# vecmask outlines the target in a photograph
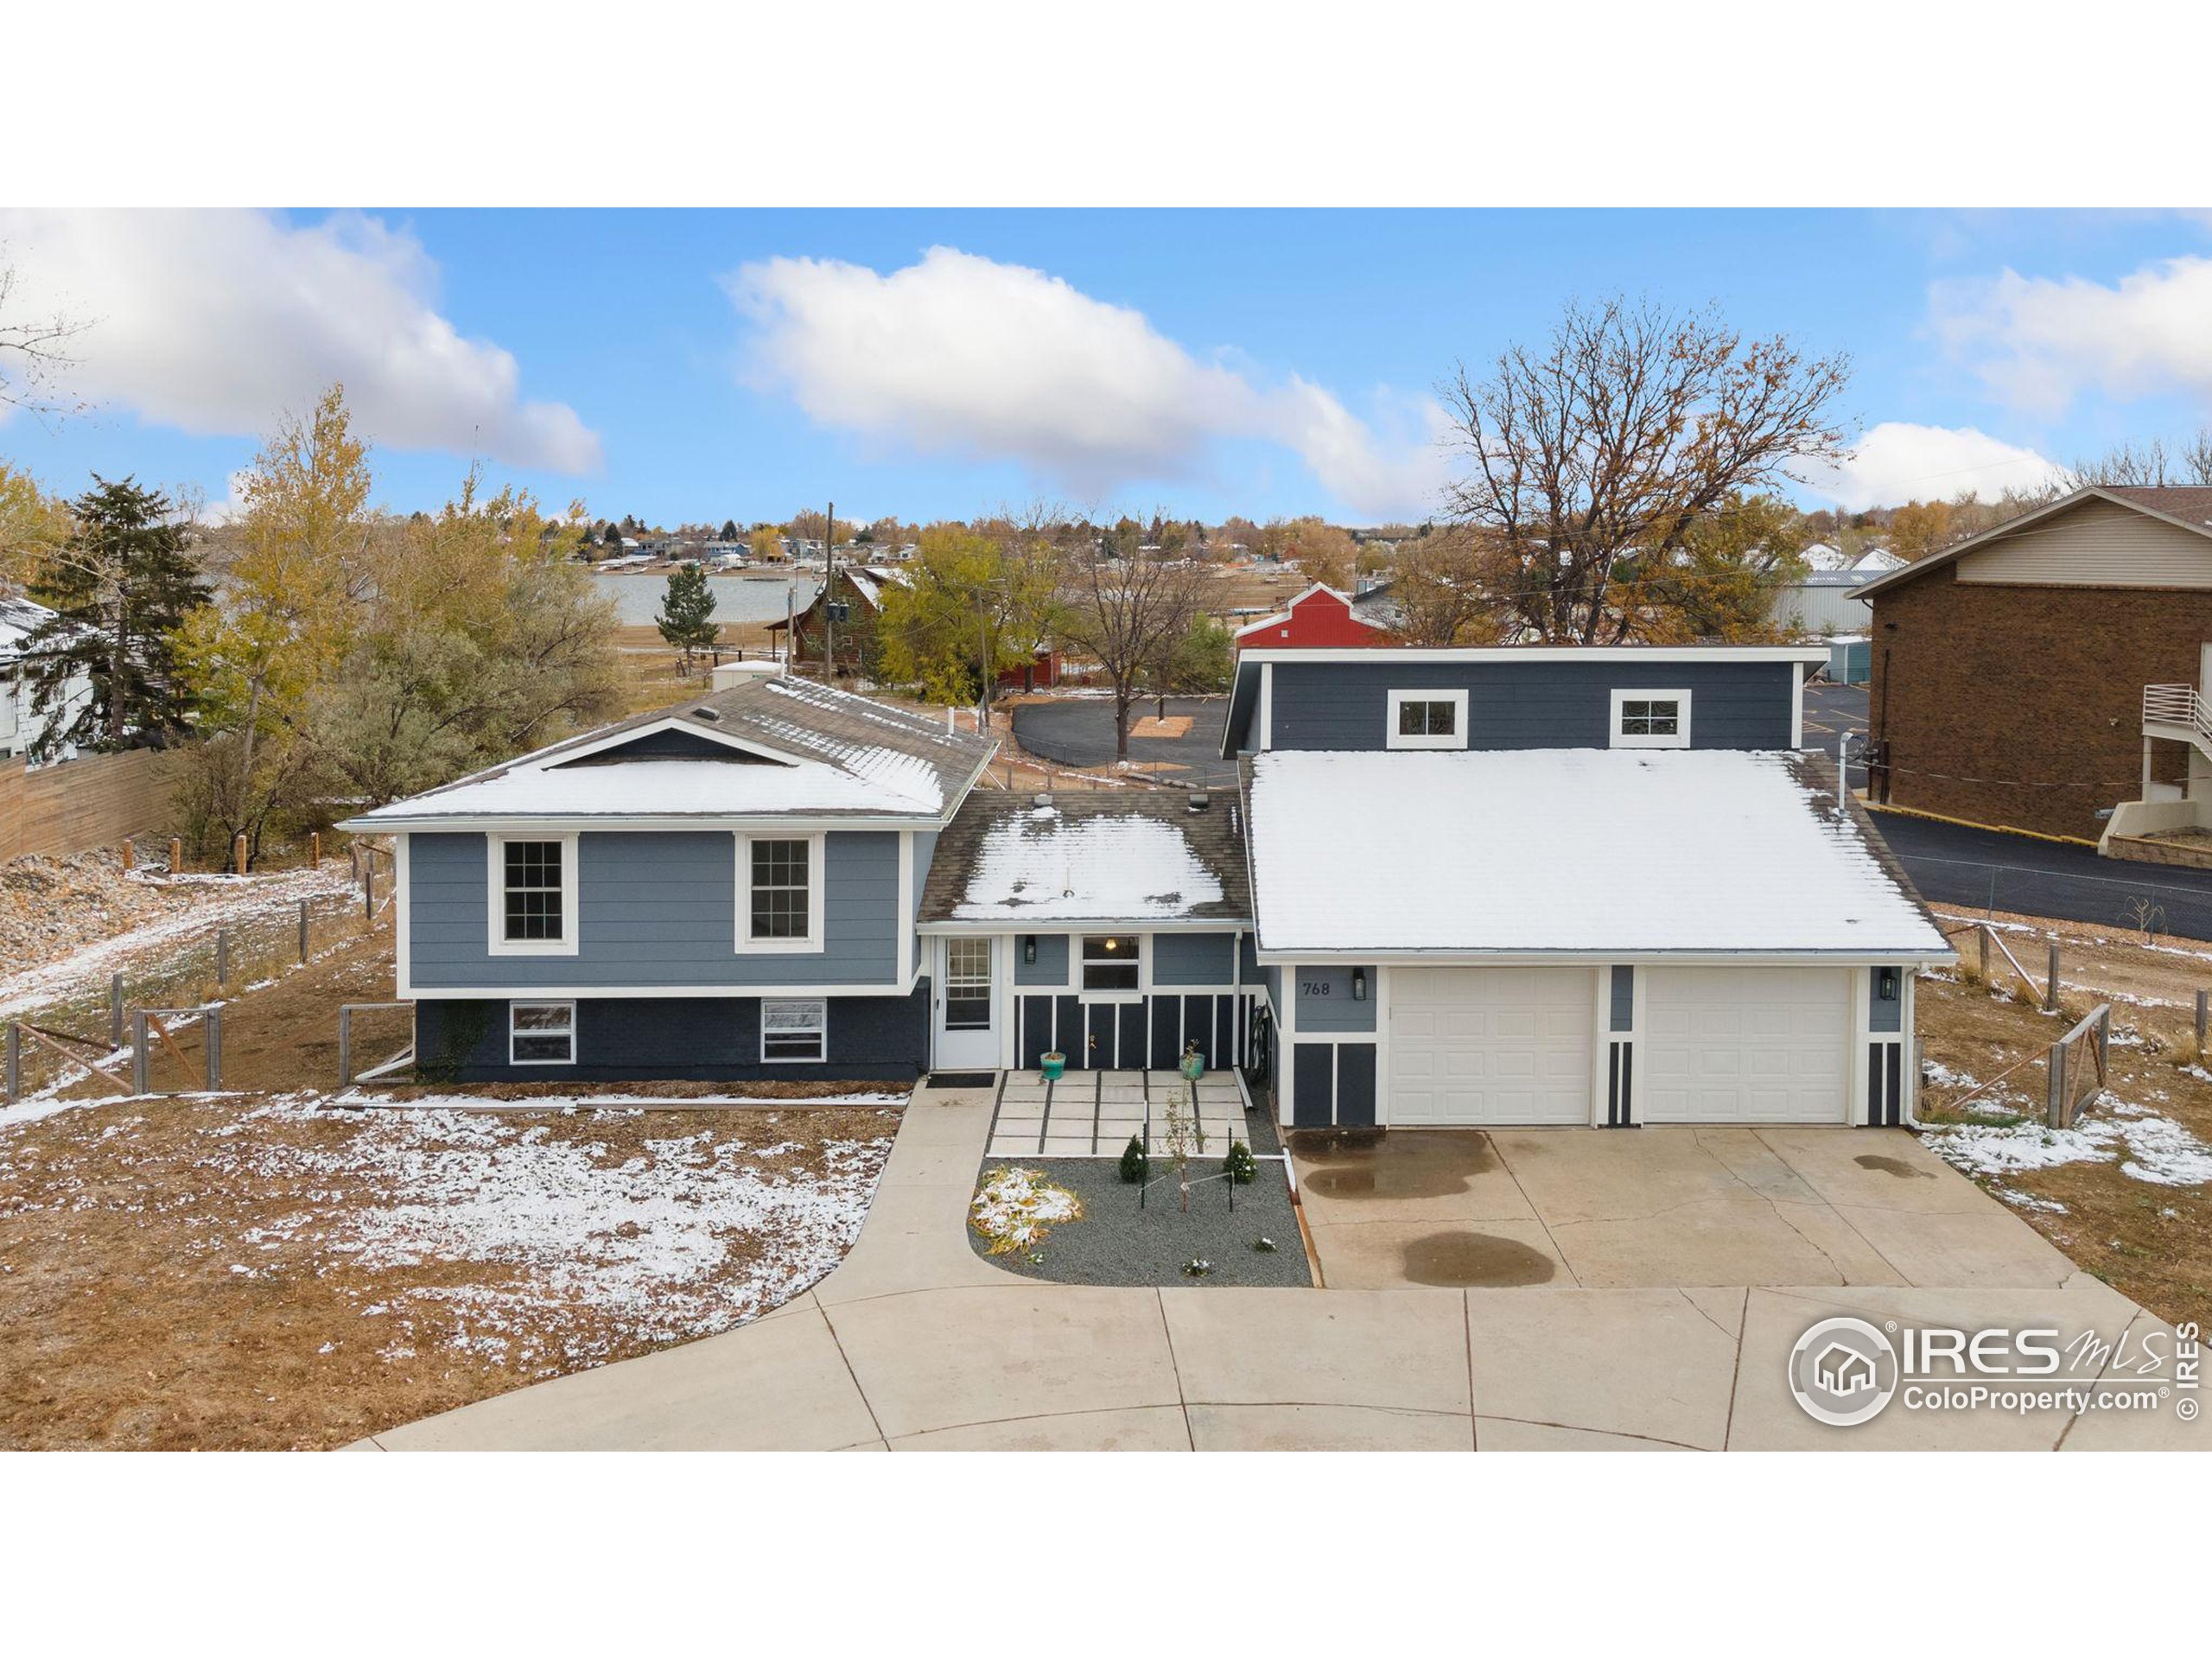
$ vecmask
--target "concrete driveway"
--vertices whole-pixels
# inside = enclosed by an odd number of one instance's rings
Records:
[[[858,1243],[842,1265],[810,1291],[736,1332],[551,1382],[382,1433],[354,1449],[1234,1449],[1568,1450],[2177,1447],[2203,1444],[2202,1424],[2097,1408],[1888,1413],[1855,1429],[1825,1427],[1798,1409],[1785,1382],[1788,1354],[1812,1322],[1837,1314],[1962,1327],[2048,1322],[2066,1337],[2093,1331],[2107,1344],[2079,1379],[2094,1397],[2129,1385],[2118,1357],[2154,1334],[2171,1351],[2173,1331],[2084,1273],[2024,1290],[1885,1286],[1446,1288],[1421,1285],[1353,1291],[1047,1286],[996,1270],[969,1249],[962,1230],[992,1110],[988,1092],[923,1089],[909,1107]],[[1644,1190],[1621,1164],[1610,1198],[1593,1192],[1588,1220],[1603,1224],[1624,1196],[1651,1210],[1671,1201],[1664,1180]],[[1949,1217],[1942,1182],[1885,1175],[1900,1192],[1938,1196],[1923,1216]],[[1801,1161],[1846,1193],[1856,1179],[1809,1153]],[[1786,1190],[1757,1203],[1798,1202],[1779,1171],[1744,1174]],[[1572,1233],[1570,1199],[1545,1203]],[[1589,1131],[1587,1140],[1631,1142],[1649,1136]],[[1537,1154],[1510,1161],[1532,1173],[1544,1162]]]
[[[1622,1132],[1585,1128],[1296,1135],[1292,1143],[1305,1214],[1325,1285],[1344,1290],[1399,1286],[1635,1287],[1867,1286],[2005,1288],[2056,1287],[2076,1269],[2042,1236],[1901,1130],[1658,1127]]]

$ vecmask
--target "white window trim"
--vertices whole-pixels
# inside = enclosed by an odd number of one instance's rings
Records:
[[[1393,690],[1387,693],[1386,747],[1390,749],[1410,750],[1457,750],[1469,747],[1468,717],[1469,692],[1464,689],[1424,689]],[[1399,730],[1402,707],[1407,702],[1450,702],[1455,707],[1455,733],[1446,735],[1404,735]]]
[[[519,832],[487,834],[487,954],[497,957],[575,956],[580,951],[580,917],[578,910],[578,836],[575,833]],[[562,936],[558,939],[514,941],[505,938],[505,849],[509,842],[553,842],[562,845]]]
[[[759,1015],[760,1063],[766,1065],[826,1065],[830,1005],[830,1000],[823,997],[797,997],[793,998],[764,998],[760,1006]],[[809,1003],[820,1008],[819,1050],[816,1055],[809,1057],[771,1056],[766,1048],[768,1033],[767,1007],[770,1001]]]
[[[1078,933],[1071,936],[1071,978],[1075,993],[1086,1003],[1132,1003],[1144,1001],[1150,992],[1151,937],[1145,933],[1123,933],[1109,929],[1093,934]],[[1085,985],[1084,942],[1086,938],[1132,937],[1138,942],[1138,983],[1133,988],[1109,989],[1090,989]]]
[[[824,950],[825,926],[824,911],[826,837],[823,832],[804,833],[763,830],[735,833],[735,887],[734,948],[738,954],[820,954]],[[756,841],[804,841],[809,843],[808,872],[808,933],[802,938],[758,940],[749,937],[752,878],[752,843]]]
[[[572,1066],[576,1064],[576,1005],[574,1001],[564,999],[515,999],[509,1001],[509,1065],[550,1065]],[[516,1010],[523,1007],[565,1007],[568,1011],[567,1035],[569,1041],[569,1057],[564,1059],[521,1059],[515,1056],[515,1043],[517,1035]],[[530,1033],[535,1036],[551,1036],[551,1031]]]
[[[1611,693],[1610,747],[1618,748],[1688,749],[1691,745],[1692,717],[1692,692],[1686,689],[1656,689],[1616,688]],[[1624,703],[1628,701],[1673,700],[1679,705],[1678,732],[1672,735],[1627,734],[1622,729]]]

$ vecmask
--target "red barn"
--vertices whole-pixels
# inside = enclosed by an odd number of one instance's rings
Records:
[[[1318,582],[1294,599],[1284,612],[1253,622],[1236,631],[1232,638],[1237,650],[1250,647],[1357,647],[1393,644],[1389,631],[1356,614],[1351,596]]]

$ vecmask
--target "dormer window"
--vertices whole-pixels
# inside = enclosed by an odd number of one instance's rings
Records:
[[[1611,723],[1610,746],[1618,748],[1687,748],[1690,747],[1692,694],[1687,690],[1615,689],[1611,694]]]
[[[1465,690],[1392,690],[1388,695],[1386,744],[1392,749],[1465,749],[1468,746],[1466,726],[1468,694]]]

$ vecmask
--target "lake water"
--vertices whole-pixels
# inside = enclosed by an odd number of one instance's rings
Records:
[[[786,593],[791,594],[791,608],[803,611],[820,590],[819,579],[804,575],[789,578],[750,579],[739,575],[709,575],[708,585],[717,601],[713,617],[717,623],[766,622],[786,615]],[[621,623],[650,626],[665,597],[667,574],[627,575],[595,572],[594,580],[601,592],[613,597]]]

